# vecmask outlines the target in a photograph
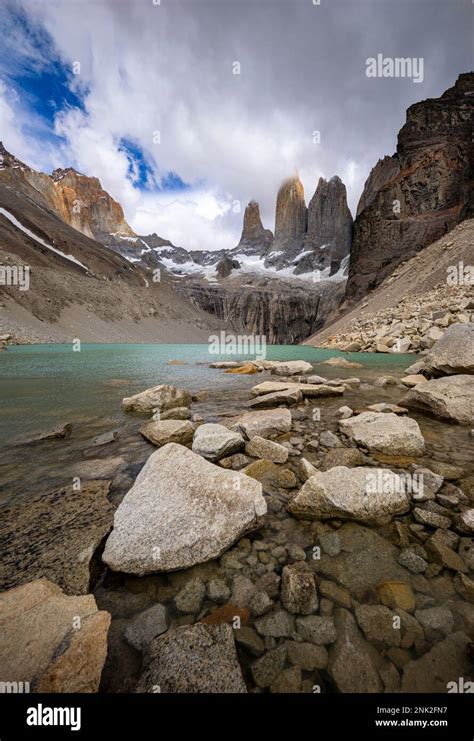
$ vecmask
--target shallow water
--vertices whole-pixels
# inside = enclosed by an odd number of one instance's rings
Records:
[[[208,345],[83,345],[80,353],[73,353],[71,346],[49,345],[11,348],[0,356],[0,481],[2,504],[17,500],[27,503],[29,495],[72,484],[75,464],[120,456],[124,465],[112,476],[111,498],[117,505],[154,449],[139,433],[139,428],[149,416],[122,412],[121,398],[165,382],[194,391],[208,391],[208,400],[192,404],[192,411],[208,422],[245,411],[251,386],[274,377],[268,372],[248,376],[228,374],[208,366],[213,360],[241,358],[208,355]],[[313,561],[312,551],[323,533],[332,533],[341,523],[308,522],[290,517],[285,508],[291,493],[269,484],[264,490],[269,510],[264,527],[233,546],[222,558],[176,572],[138,577],[109,571],[103,565],[93,591],[99,608],[112,613],[107,659],[102,676],[101,690],[107,692],[135,691],[142,665],[142,655],[126,641],[125,632],[130,620],[156,602],[166,606],[170,628],[208,618],[217,605],[206,597],[198,614],[180,614],[174,601],[178,591],[196,577],[206,583],[217,577],[233,589],[234,579],[245,576],[255,583],[262,574],[273,571],[280,576],[287,559],[305,558],[319,580],[326,578],[330,563]],[[401,403],[406,390],[399,384],[378,388],[372,382],[384,374],[400,379],[415,357],[380,354],[343,355],[363,367],[343,368],[317,364],[338,352],[305,347],[280,346],[267,348],[267,359],[306,359],[314,364],[314,373],[330,378],[361,377],[362,386],[345,392],[344,396],[323,398],[303,407],[305,419],[296,416],[291,436],[311,438],[324,430],[338,431],[337,409],[344,404],[354,409],[378,402]],[[415,462],[424,466],[436,461],[462,466],[465,478],[473,476],[472,445],[469,429],[410,413],[419,423],[426,442],[426,455]],[[463,630],[463,601],[454,588],[446,570],[437,578],[414,577],[407,570],[405,580],[414,585],[417,609],[447,604],[454,614],[453,630]],[[357,527],[361,538],[383,537],[371,551],[362,570],[365,582],[371,583],[372,571],[385,564],[394,539],[393,529]],[[70,438],[23,445],[20,441],[68,421],[73,427]],[[328,672],[302,672],[308,690],[318,683],[324,692],[335,689]],[[239,660],[249,687],[254,686],[250,670],[256,657],[239,644]],[[434,645],[431,639],[419,642],[405,652],[407,658],[417,659]],[[114,430],[118,432],[116,441],[100,446],[91,445],[97,434]],[[411,469],[409,459],[377,462],[376,457],[366,464]],[[290,456],[286,466],[296,472],[299,458]],[[411,514],[397,518],[405,528],[413,522]],[[266,637],[265,651],[273,649],[279,641]],[[305,444],[303,455],[311,461],[316,454]],[[353,528],[353,523],[344,523],[341,533]],[[289,555],[296,546],[299,556]],[[169,364],[170,360],[180,360],[183,364]],[[352,568],[349,560],[343,569]],[[416,548],[421,544],[413,537]]]
[[[120,435],[116,443],[92,450],[93,457],[124,455],[131,466],[143,461],[152,449],[137,433],[143,417],[123,413],[121,405],[122,398],[162,383],[167,383],[195,391],[209,390],[209,402],[193,405],[193,411],[206,416],[241,410],[248,399],[248,389],[264,378],[269,378],[269,373],[246,376],[224,374],[223,370],[209,369],[209,363],[219,360],[242,360],[250,356],[210,355],[208,345],[202,344],[82,344],[80,352],[74,352],[71,345],[14,346],[0,354],[0,483],[2,498],[26,494],[30,491],[47,490],[53,485],[70,483],[73,474],[67,468],[75,461],[83,459],[83,452],[94,437],[103,432],[119,429]],[[399,375],[413,360],[413,356],[359,354],[343,354],[346,359],[363,364],[363,368],[343,369],[323,365],[315,367],[314,372],[330,378],[356,376],[368,378],[383,374]],[[266,358],[272,360],[302,359],[316,363],[341,353],[304,346],[267,346]],[[34,446],[18,446],[17,443],[66,422],[73,424],[72,436],[66,440],[44,442]],[[180,360],[182,365],[169,364],[169,360]]]

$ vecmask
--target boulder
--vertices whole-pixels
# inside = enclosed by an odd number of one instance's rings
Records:
[[[176,407],[168,410],[160,411],[159,409],[154,412],[152,419],[154,421],[166,420],[170,419],[177,420],[186,420],[191,418],[191,412],[189,408],[185,407]]]
[[[192,400],[191,395],[188,391],[176,388],[173,386],[164,384],[149,389],[122,400],[122,405],[126,411],[146,412],[150,412],[157,409],[166,410],[176,407],[188,407]]]
[[[231,431],[222,425],[208,423],[198,427],[195,432],[192,446],[192,450],[196,453],[211,461],[216,461],[225,456],[231,455],[241,450],[244,446],[244,440],[238,432]]]
[[[337,642],[330,648],[329,655],[330,659],[328,671],[338,690],[343,693],[376,693],[382,691],[382,685],[376,668],[374,664],[374,653],[372,648],[362,635],[352,614],[344,608],[337,608],[334,615],[337,632]]]
[[[269,407],[275,407],[281,404],[289,405],[294,405],[302,401],[303,396],[301,391],[299,388],[293,389],[290,388],[285,390],[277,391],[268,394],[260,395],[253,399],[249,403],[249,407],[253,409],[257,409]]]
[[[150,693],[154,692],[169,693],[246,693],[246,688],[237,658],[232,629],[228,624],[206,625],[199,623],[168,631],[165,635],[155,638],[148,647],[144,668],[137,687],[138,692]]]
[[[363,364],[357,362],[349,361],[344,358],[335,356],[321,362],[320,364],[338,367],[351,368],[362,368]]]
[[[174,443],[185,444],[192,441],[194,433],[194,426],[189,420],[179,420],[170,419],[159,421],[149,421],[140,428],[140,433],[150,442],[155,446],[160,447],[168,443]]]
[[[337,466],[310,477],[288,505],[288,511],[295,516],[306,519],[335,519],[352,520],[374,525],[387,524],[396,515],[409,511],[410,502],[401,479],[398,475],[387,470],[363,467],[351,468]]]
[[[434,345],[431,350],[423,359],[426,370],[431,375],[441,375],[474,374],[474,323],[457,323],[449,325],[444,334]]]
[[[284,567],[282,574],[282,581],[281,600],[283,605],[289,613],[307,615],[315,612],[318,607],[318,600],[317,596],[314,576],[307,566],[303,564],[288,565]]]
[[[0,536],[0,550],[2,554],[0,569],[0,589],[4,590],[43,577],[55,582],[68,594],[89,594],[97,579],[99,562],[97,552],[103,540],[112,528],[114,507],[107,498],[110,486],[109,481],[91,481],[82,484],[79,492],[71,486],[56,489],[49,493],[29,496],[26,507],[23,499],[4,507],[1,513]]]
[[[31,691],[45,693],[77,693],[98,691],[102,672],[107,653],[107,636],[110,623],[110,613],[103,611],[99,612],[93,595],[75,596],[66,596],[57,585],[42,577],[0,594],[0,664],[2,668],[2,679],[11,682],[29,682]]]
[[[474,376],[468,375],[451,375],[441,378],[435,379],[421,383],[409,391],[403,399],[403,403],[408,407],[436,417],[461,424],[472,424],[474,420]]]
[[[426,377],[421,374],[409,374],[401,379],[401,383],[410,388],[415,386],[426,381]]]
[[[272,372],[277,375],[288,376],[298,375],[302,375],[311,371],[312,367],[311,363],[304,361],[283,361],[276,366],[272,368]]]
[[[250,362],[244,364],[237,367],[224,370],[224,373],[229,374],[242,374],[246,375],[249,374],[254,374],[258,372],[257,366]]]
[[[290,431],[292,422],[291,413],[288,409],[273,409],[246,413],[230,420],[230,429],[241,433],[248,440],[257,435],[265,438],[282,434]]]
[[[373,452],[379,452],[394,455],[420,456],[424,453],[425,443],[418,424],[415,420],[407,417],[401,417],[394,413],[366,412],[338,422],[341,431],[355,442]]]
[[[157,604],[150,607],[136,616],[130,621],[125,630],[125,638],[136,650],[141,651],[157,636],[165,632],[168,628],[166,609],[162,604]]]
[[[133,486],[121,502],[115,514],[113,530],[106,542],[103,559],[112,570],[140,575],[186,568],[218,557],[245,534],[259,528],[267,509],[260,484],[239,472],[230,471],[214,465],[190,450],[174,443],[169,443],[152,454],[139,474]]]
[[[443,694],[449,691],[461,691],[459,685],[461,678],[467,679],[471,675],[471,665],[467,651],[469,640],[462,632],[455,632],[444,640],[438,643],[419,659],[410,661],[405,666],[400,690],[405,693],[432,693]],[[451,689],[450,684],[456,689]]]
[[[286,463],[288,456],[288,449],[284,446],[278,443],[271,441],[259,436],[255,436],[245,445],[245,452],[252,457],[269,460],[275,463]]]

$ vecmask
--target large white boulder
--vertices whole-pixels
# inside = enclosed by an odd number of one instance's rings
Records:
[[[421,411],[439,418],[463,424],[474,424],[474,375],[452,375],[420,383],[409,391],[403,399],[403,404],[409,408]]]
[[[177,407],[188,407],[191,403],[192,399],[191,395],[188,391],[169,385],[160,385],[123,399],[122,404],[126,411],[149,412],[158,409],[162,411]]]
[[[243,449],[244,445],[244,440],[240,433],[231,431],[222,425],[218,424],[207,423],[198,427],[194,435],[192,450],[196,453],[211,461],[216,461],[223,457],[237,452]]]
[[[423,359],[425,369],[432,375],[455,374],[474,374],[474,323],[462,323],[458,322],[449,326],[442,337],[436,342],[430,351]]]
[[[300,375],[310,372],[312,369],[312,365],[305,361],[285,361],[281,362],[272,369],[273,374],[285,376]]]
[[[398,475],[388,470],[365,467],[349,468],[342,466],[337,466],[326,471],[317,473],[309,478],[295,497],[289,502],[288,511],[295,516],[307,519],[339,519],[360,521],[364,523],[376,525],[389,523],[394,516],[408,511],[410,502],[403,479]]]
[[[425,443],[422,433],[417,422],[409,417],[402,417],[394,413],[364,412],[339,422],[340,431],[360,445],[372,452],[378,452],[393,455],[419,456],[424,453]]]
[[[230,429],[240,432],[246,439],[250,439],[256,435],[266,438],[270,437],[274,435],[279,435],[290,431],[292,421],[291,412],[287,409],[277,409],[256,411],[243,414],[230,421]]]
[[[125,496],[115,513],[113,529],[105,545],[103,560],[112,570],[139,575],[183,569],[218,557],[243,535],[260,527],[267,510],[260,483],[239,472],[226,470],[211,463],[185,447],[171,442],[150,455],[131,489]]]

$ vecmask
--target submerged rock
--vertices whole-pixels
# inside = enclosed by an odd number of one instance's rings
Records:
[[[93,595],[79,596],[66,596],[57,585],[46,579],[38,579],[0,594],[0,664],[2,668],[2,678],[9,681],[30,683],[32,692],[55,693],[98,692],[102,669],[107,655],[107,635],[110,623],[110,614],[104,611],[99,612]]]
[[[331,648],[329,652],[330,659],[328,670],[339,691],[345,693],[359,693],[382,692],[382,685],[377,670],[374,664],[374,652],[372,648],[362,635],[352,614],[344,608],[337,608],[335,612],[335,620],[337,632],[337,641]]]
[[[106,543],[103,559],[112,570],[142,575],[148,573],[183,569],[218,557],[243,535],[259,527],[267,510],[260,483],[238,472],[230,471],[214,465],[183,446],[169,443],[152,454],[138,476],[134,485],[121,502],[114,518],[114,528]]]
[[[149,693],[158,691],[164,693],[246,693],[246,688],[238,661],[231,627],[225,624],[215,625],[196,624],[168,631],[165,635],[155,638],[149,646],[142,675],[136,691]]]
[[[0,538],[0,549],[2,556],[0,571],[0,589],[4,590],[34,579],[45,577],[56,583],[68,594],[86,594],[90,592],[98,575],[95,556],[103,540],[112,528],[114,508],[107,497],[111,482],[105,481],[90,481],[81,485],[80,492],[72,486],[58,489],[48,493],[28,497],[27,506],[23,500],[6,507],[1,511]]]

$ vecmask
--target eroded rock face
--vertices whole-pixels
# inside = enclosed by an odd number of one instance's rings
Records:
[[[413,419],[406,417],[401,417],[393,413],[373,412],[363,412],[339,423],[340,430],[358,444],[372,451],[394,455],[423,455],[425,444],[418,423]]]
[[[405,513],[409,508],[409,498],[398,475],[387,470],[362,467],[354,469],[343,466],[337,466],[328,470],[311,476],[288,505],[288,511],[295,516],[307,519],[338,519],[353,520],[375,525],[389,523],[394,515]],[[377,484],[379,471],[384,477],[383,491]]]
[[[399,134],[397,152],[393,157],[378,164],[367,181],[355,221],[346,296],[351,299],[359,298],[389,275],[399,263],[411,257],[449,231],[462,220],[473,215],[474,209],[471,164],[474,154],[474,144],[471,137],[471,118],[474,105],[474,73],[467,73],[459,76],[455,84],[439,98],[422,101],[408,108],[406,122]]]
[[[98,692],[101,675],[107,652],[107,635],[110,623],[110,613],[103,611],[98,612],[93,594],[77,597],[64,595],[59,587],[46,579],[38,579],[0,594],[0,664],[2,668],[2,677],[9,681],[29,682],[33,692]]]
[[[106,542],[103,559],[112,570],[140,575],[186,568],[218,557],[243,535],[258,528],[267,510],[260,483],[238,472],[230,471],[214,465],[183,446],[171,442],[152,454],[138,476],[133,486],[125,496],[115,514],[113,530]]]
[[[431,350],[423,359],[424,369],[431,375],[474,374],[474,323],[462,323],[458,322],[450,325],[446,330],[444,334],[434,345]]]
[[[352,240],[352,216],[347,204],[346,187],[337,175],[327,181],[323,178],[320,178],[315,192],[308,206],[308,222],[307,231],[304,242],[304,250],[311,250],[314,254],[301,259],[296,272],[305,272],[305,260],[311,258],[313,268],[321,270],[330,267],[330,274],[336,273],[340,266],[341,260],[349,254]]]
[[[169,631],[163,636],[154,639],[150,644],[143,673],[137,688],[137,692],[153,692],[157,686],[160,692],[169,693],[246,693],[246,688],[237,658],[232,629],[228,624],[214,625],[197,624],[190,626],[186,626]]]
[[[410,390],[403,399],[404,406],[418,410],[437,417],[462,424],[472,424],[474,420],[474,375],[452,375],[441,378],[434,379],[419,384]]]

